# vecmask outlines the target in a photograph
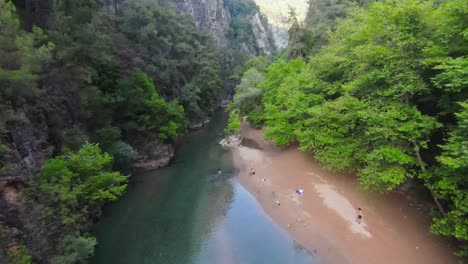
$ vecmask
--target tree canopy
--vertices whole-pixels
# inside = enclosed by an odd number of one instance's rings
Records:
[[[298,142],[301,150],[309,152],[328,169],[356,173],[363,188],[383,192],[394,190],[412,178],[422,181],[431,195],[438,210],[433,212],[434,220],[431,229],[433,233],[457,238],[461,243],[461,249],[457,254],[464,256],[468,255],[466,248],[468,227],[467,196],[466,169],[466,143],[468,139],[466,132],[467,68],[467,6],[465,1],[453,0],[438,2],[428,1],[399,0],[395,1],[380,1],[375,3],[344,1],[321,2],[311,1],[305,27],[293,22],[291,30],[294,34],[288,48],[288,62],[280,58],[266,69],[251,63],[251,70],[246,70],[238,87],[234,102],[236,108],[254,124],[263,126],[266,131],[266,137],[281,145]]]

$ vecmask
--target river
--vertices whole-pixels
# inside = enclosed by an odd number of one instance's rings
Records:
[[[176,156],[169,167],[133,176],[126,193],[121,199],[105,207],[103,217],[94,230],[98,243],[92,263],[98,264],[111,263],[142,263],[184,264],[197,263],[210,264],[251,263],[306,264],[315,263],[310,253],[295,241],[265,213],[255,198],[241,186],[236,178],[230,151],[222,149],[218,143],[225,125],[225,114],[218,113],[206,128],[189,134],[179,140],[176,146]],[[220,175],[216,173],[218,168],[224,172]]]

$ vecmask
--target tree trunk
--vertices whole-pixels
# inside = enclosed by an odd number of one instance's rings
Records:
[[[426,168],[424,163],[420,154],[419,147],[415,141],[413,141],[413,145],[415,150],[416,158],[420,167],[423,172],[426,172]],[[445,208],[443,206],[434,192],[431,187],[427,186],[430,191],[434,201],[442,214],[446,214]]]

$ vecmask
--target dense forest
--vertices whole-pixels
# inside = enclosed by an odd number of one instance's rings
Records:
[[[146,154],[139,151],[144,145],[159,146],[172,142],[185,132],[191,123],[204,121],[221,103],[223,93],[229,95],[230,84],[237,82],[236,69],[250,58],[264,52],[256,43],[252,25],[243,23],[259,9],[251,0],[226,0],[223,7],[230,12],[232,17],[226,37],[229,41],[228,47],[215,46],[211,33],[196,27],[193,16],[178,13],[172,0],[120,0],[110,1],[88,0],[28,1],[0,0],[0,190],[4,198],[0,199],[0,263],[85,263],[93,253],[96,240],[89,232],[93,222],[99,217],[101,207],[105,202],[117,199],[126,189],[127,177],[136,161]]]
[[[420,201],[429,200],[433,222],[430,231],[434,234],[450,237],[460,248],[454,253],[461,257],[468,257],[468,144],[468,4],[466,0],[421,1],[417,0],[371,1],[350,0],[328,1],[311,0],[305,23],[298,22],[292,9],[289,47],[278,57],[266,56],[255,58],[246,63],[242,70],[242,79],[238,85],[234,101],[229,108],[231,112],[228,132],[239,130],[239,118],[246,117],[254,125],[265,129],[267,138],[279,145],[298,144],[301,150],[309,152],[328,169],[357,175],[362,188],[384,193],[405,186],[410,195],[418,196]]]

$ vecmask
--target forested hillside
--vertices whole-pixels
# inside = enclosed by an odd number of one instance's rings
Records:
[[[300,24],[293,15],[288,50],[278,57],[259,57],[248,62],[230,109],[238,115],[231,115],[231,128],[238,128],[236,119],[245,116],[254,125],[265,128],[267,137],[279,145],[298,143],[301,150],[309,152],[328,169],[357,175],[362,188],[384,193],[405,186],[424,187],[426,196],[433,201],[431,233],[449,237],[459,246],[456,255],[468,257],[468,132],[467,128],[468,116],[468,2],[464,0],[429,1],[398,0],[394,1],[320,1],[311,1],[306,23]],[[410,196],[415,188],[409,188]]]
[[[88,234],[93,221],[99,217],[101,207],[104,202],[117,199],[125,190],[126,176],[135,167],[149,169],[167,165],[173,154],[171,143],[184,133],[191,124],[196,126],[206,120],[222,101],[229,99],[230,84],[236,81],[234,69],[251,57],[267,52],[258,45],[259,39],[252,24],[243,24],[239,17],[250,18],[259,10],[251,0],[225,1],[222,7],[231,12],[226,46],[217,46],[213,40],[214,34],[197,25],[192,15],[178,13],[175,1],[163,0],[74,0],[42,1],[0,0],[0,195],[0,234],[1,240],[0,263],[83,263],[93,252],[96,240]],[[275,44],[269,43],[270,53]]]

